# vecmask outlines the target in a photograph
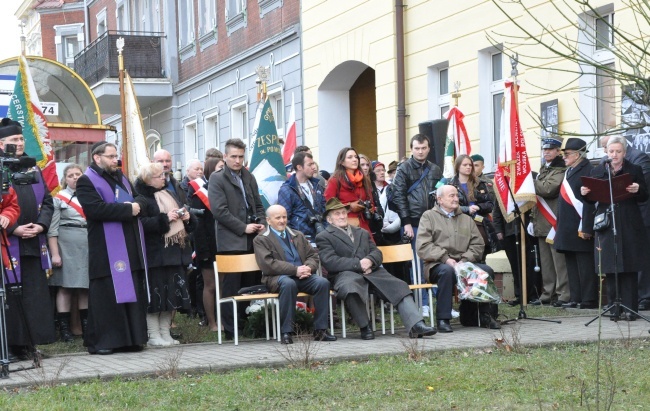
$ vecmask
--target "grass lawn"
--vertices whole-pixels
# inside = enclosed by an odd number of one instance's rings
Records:
[[[158,378],[130,380],[94,381],[50,388],[40,387],[12,391],[0,396],[0,409],[11,410],[57,409],[272,409],[290,410],[299,409],[363,409],[418,410],[431,409],[488,410],[568,409],[595,409],[596,344],[582,345],[571,344],[509,351],[502,348],[425,353],[418,361],[409,360],[405,355],[376,357],[367,361],[317,364],[310,369],[281,368],[277,369],[246,369],[220,374],[184,375],[176,379]],[[601,385],[602,408],[608,388],[614,391],[613,410],[645,409],[650,401],[649,339],[603,342],[602,356],[609,365],[603,365]]]

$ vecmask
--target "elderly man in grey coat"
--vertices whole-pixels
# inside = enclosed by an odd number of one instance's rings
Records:
[[[326,268],[338,298],[344,300],[355,323],[360,327],[361,339],[368,340],[374,339],[374,334],[369,324],[369,319],[366,310],[366,304],[370,289],[384,300],[396,306],[404,324],[411,338],[433,335],[437,332],[436,328],[426,326],[421,317],[407,284],[393,276],[382,267],[382,253],[371,240],[368,231],[348,225],[347,215],[348,211],[338,198],[331,198],[327,203],[324,215],[330,225],[315,237],[322,265]]]

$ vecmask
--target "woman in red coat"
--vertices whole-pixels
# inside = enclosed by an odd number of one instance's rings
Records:
[[[9,187],[8,193],[2,195],[2,200],[0,203],[0,226],[2,230],[1,240],[2,256],[2,261],[5,265],[5,267],[9,267],[9,259],[6,250],[6,231],[4,231],[7,227],[16,224],[20,215],[20,209],[18,203],[17,196],[13,188]]]
[[[369,177],[364,175],[359,165],[359,156],[354,148],[348,147],[342,149],[339,153],[337,157],[335,170],[328,182],[324,195],[327,201],[331,198],[336,197],[344,204],[349,206],[349,218],[358,218],[360,227],[368,231],[372,239],[372,234],[369,226],[368,221],[364,215],[366,209],[366,205],[370,205],[370,213],[374,212],[375,206],[372,197],[372,189]]]

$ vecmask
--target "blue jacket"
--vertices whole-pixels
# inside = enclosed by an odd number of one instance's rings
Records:
[[[309,219],[313,214],[311,210],[302,199],[304,196],[294,173],[281,187],[278,196],[278,204],[283,206],[287,210],[288,226],[303,233],[310,241],[314,241],[315,234],[315,230],[313,225],[309,223]],[[325,210],[325,206],[326,202],[323,193],[323,189],[319,184],[319,180],[315,178],[310,178],[309,181],[313,187],[312,194],[314,198],[314,210],[318,215],[322,216]],[[322,225],[327,226],[327,224],[324,220]],[[309,200],[305,196],[305,202]]]

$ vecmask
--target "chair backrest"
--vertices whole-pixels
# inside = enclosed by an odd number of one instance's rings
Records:
[[[348,217],[348,224],[355,227],[359,227],[360,225],[360,223],[359,218],[355,217]]]
[[[220,274],[239,273],[246,272],[259,271],[260,269],[255,258],[255,254],[244,254],[242,255],[216,255],[216,265],[215,269]]]
[[[383,263],[392,263],[399,262],[412,261],[414,257],[412,249],[410,244],[398,244],[400,245],[380,246],[376,247],[382,252],[383,258]]]

